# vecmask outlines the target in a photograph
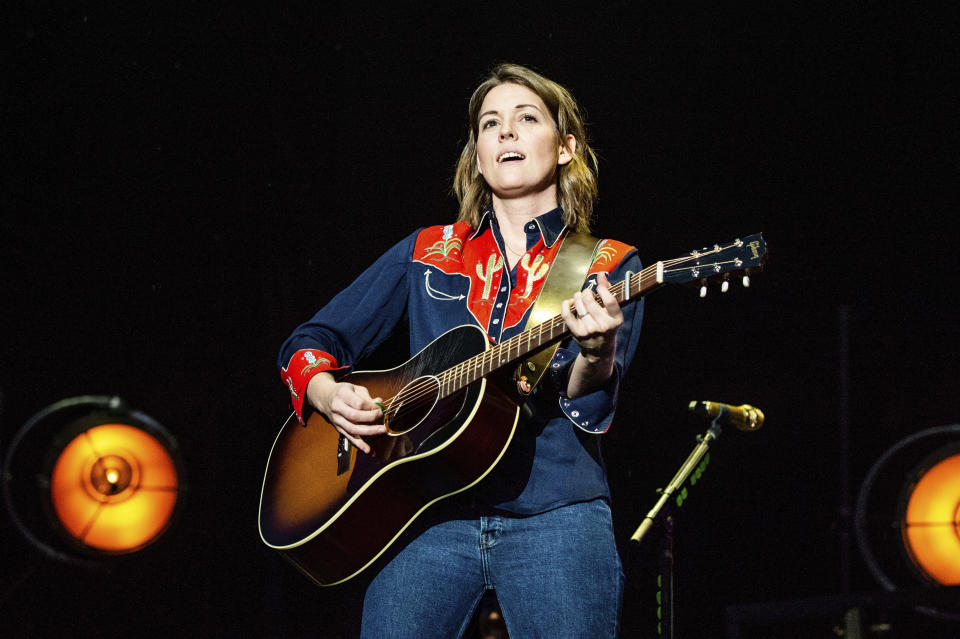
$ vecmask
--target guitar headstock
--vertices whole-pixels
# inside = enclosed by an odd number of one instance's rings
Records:
[[[659,283],[700,284],[702,298],[706,295],[707,287],[710,283],[720,281],[723,293],[728,289],[730,280],[737,276],[741,277],[744,286],[749,286],[750,276],[761,269],[767,258],[767,249],[762,234],[758,233],[742,239],[737,239],[722,245],[691,251],[689,255],[658,263],[658,278]]]

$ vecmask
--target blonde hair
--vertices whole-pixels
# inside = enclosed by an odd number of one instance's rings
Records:
[[[479,127],[479,112],[483,102],[490,90],[497,86],[510,83],[524,86],[538,95],[547,107],[554,121],[559,139],[564,140],[572,134],[576,141],[572,160],[558,167],[557,189],[558,201],[563,210],[565,223],[577,231],[588,232],[598,191],[596,177],[597,159],[586,138],[585,126],[576,101],[567,89],[524,66],[513,64],[500,64],[492,70],[488,77],[476,88],[469,102],[468,111],[469,135],[458,162],[454,179],[453,190],[460,204],[458,221],[465,221],[476,227],[485,211],[492,205],[491,190],[477,168],[477,138]]]

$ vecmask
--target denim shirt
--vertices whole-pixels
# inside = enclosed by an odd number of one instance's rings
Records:
[[[411,354],[418,352],[449,329],[466,324],[480,326],[494,343],[521,333],[566,230],[559,207],[532,220],[526,225],[527,251],[512,270],[507,267],[505,246],[493,212],[488,210],[475,230],[464,222],[418,229],[390,249],[307,322],[298,327],[282,345],[278,360],[282,380],[290,391],[293,408],[301,420],[305,419],[304,398],[307,384],[314,374],[327,370],[339,378],[378,347],[402,323],[408,326]],[[618,333],[614,373],[604,387],[574,399],[565,396],[568,371],[580,350],[570,338],[556,352],[547,374],[522,407],[520,425],[506,453],[491,473],[471,491],[474,499],[487,506],[516,514],[532,514],[570,503],[609,496],[599,439],[613,421],[620,381],[637,347],[643,310],[643,300],[623,306],[624,322]],[[642,269],[635,248],[612,240],[602,240],[596,249],[584,288],[595,285],[597,272],[607,272],[611,283]]]

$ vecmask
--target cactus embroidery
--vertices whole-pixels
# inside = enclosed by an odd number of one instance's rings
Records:
[[[549,268],[549,263],[543,264],[543,255],[536,255],[531,266],[529,254],[524,254],[519,265],[527,272],[526,284],[522,298],[528,298],[532,292],[534,284],[545,276]]]
[[[479,278],[485,282],[481,299],[487,300],[490,294],[494,273],[502,268],[503,263],[501,255],[496,254],[491,254],[488,259],[485,273],[481,263],[479,261],[476,266],[476,272]]]

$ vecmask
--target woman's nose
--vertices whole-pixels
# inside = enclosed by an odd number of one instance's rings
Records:
[[[511,139],[515,138],[515,135],[510,124],[504,123],[500,129],[499,136],[500,140]]]

